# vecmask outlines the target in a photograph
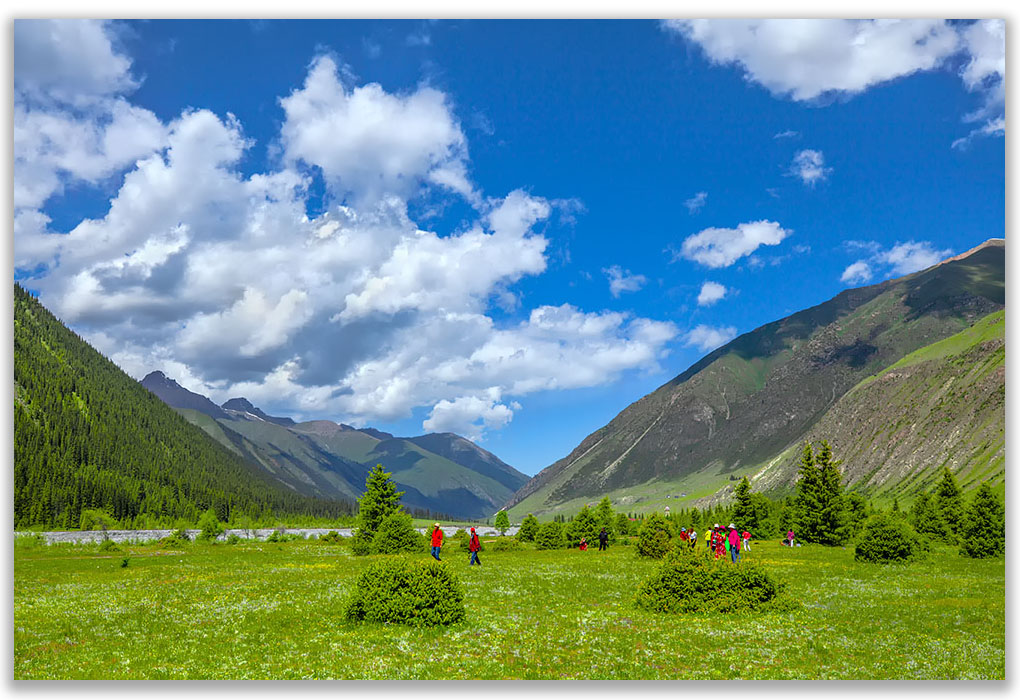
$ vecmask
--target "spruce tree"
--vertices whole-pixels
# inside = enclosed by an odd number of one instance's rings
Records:
[[[800,478],[797,487],[796,510],[796,536],[799,540],[831,546],[843,544],[848,538],[848,532],[845,501],[842,492],[841,475],[838,469],[839,462],[833,459],[831,448],[827,441],[823,440],[819,449],[813,455],[810,443],[805,443],[802,455]]]
[[[750,484],[746,476],[741,479],[734,491],[735,497],[735,501],[732,514],[732,521],[740,528],[750,530],[753,515],[752,508],[752,497]]]
[[[922,492],[916,498],[910,512],[910,521],[917,533],[923,536],[942,540],[946,539],[948,528],[942,521],[940,513],[935,505],[934,500],[929,494]]]
[[[944,467],[942,477],[934,493],[935,502],[934,504],[945,527],[944,539],[952,543],[957,542],[962,533],[965,514],[965,508],[962,494],[953,474],[948,468]]]
[[[369,554],[374,550],[373,539],[383,520],[390,515],[401,510],[400,499],[404,492],[397,491],[395,483],[391,479],[391,473],[386,472],[381,464],[377,464],[369,473],[366,479],[366,490],[359,502],[358,528],[352,543],[352,551],[357,555]]]
[[[628,536],[631,534],[630,521],[626,513],[618,513],[615,520],[615,531],[622,536]]]
[[[554,520],[554,521],[543,524],[537,532],[535,541],[538,549],[542,550],[547,549],[557,549],[565,547],[565,541],[562,524]]]
[[[661,559],[672,549],[672,530],[666,518],[662,515],[656,512],[651,514],[644,520],[638,533],[637,549],[640,556]]]
[[[971,558],[983,558],[1003,555],[1005,548],[1005,517],[1003,504],[994,494],[988,482],[984,482],[978,489],[967,511],[961,544],[961,553]]]
[[[571,521],[567,525],[565,533],[569,546],[573,547],[578,545],[582,538],[586,539],[590,544],[596,540],[598,532],[598,525],[595,515],[586,504]]]
[[[524,519],[516,535],[519,540],[523,542],[534,542],[539,528],[538,520],[533,514],[529,513]]]
[[[845,501],[841,484],[842,476],[838,468],[839,462],[833,459],[831,448],[826,440],[822,440],[820,449],[814,458],[819,472],[819,502],[820,508],[818,524],[819,528],[816,541],[821,544],[835,546],[843,544],[849,537],[849,531]]]
[[[495,516],[494,527],[499,530],[501,535],[505,535],[506,530],[510,528],[510,523],[508,515],[506,511],[501,509]]]
[[[609,535],[610,542],[615,541],[616,529],[616,519],[609,496],[604,496],[596,507],[594,513],[597,525],[599,529],[604,527]]]

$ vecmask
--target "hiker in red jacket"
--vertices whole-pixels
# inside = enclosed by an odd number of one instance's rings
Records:
[[[734,564],[740,560],[740,535],[734,523],[730,523],[729,527],[728,540],[730,547],[731,560]]]
[[[469,565],[476,564],[481,565],[478,553],[481,547],[479,539],[474,527],[470,529],[471,533],[469,543],[469,551],[471,554]]]
[[[750,551],[750,542],[751,536],[749,532],[745,530],[742,533],[743,551]]]
[[[435,523],[431,538],[431,554],[437,561],[441,561],[439,556],[443,541],[443,532],[440,527],[439,523]]]

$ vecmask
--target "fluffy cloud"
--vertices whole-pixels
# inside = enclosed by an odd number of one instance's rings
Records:
[[[699,211],[704,205],[707,200],[707,192],[701,192],[697,193],[684,203],[690,213],[693,214]]]
[[[111,38],[112,24],[105,21],[67,19],[51,19],[39,20],[19,19],[14,21],[14,91],[25,97],[42,100],[55,100],[69,104],[86,105],[104,97],[129,91],[138,85],[130,73],[130,59],[115,51]]]
[[[120,94],[138,86],[130,74],[130,60],[115,52],[110,38],[114,25],[98,20],[16,20],[15,24],[14,113],[14,205],[16,210],[39,210],[50,197],[62,191],[66,184],[80,182],[95,185],[163,147],[167,132],[152,112],[130,105]]]
[[[361,204],[375,203],[387,195],[407,197],[413,194],[425,179],[477,202],[477,195],[466,174],[467,150],[466,139],[444,93],[425,86],[405,96],[388,93],[377,83],[348,88],[341,80],[336,62],[330,57],[319,57],[313,62],[303,87],[280,101],[286,115],[281,134],[287,159],[319,168],[335,193],[357,196]]]
[[[727,343],[735,338],[737,334],[736,328],[731,326],[717,328],[702,324],[689,331],[684,337],[684,345],[693,346],[705,353],[715,349]]]
[[[967,89],[983,94],[984,106],[964,117],[964,121],[984,123],[952,144],[954,148],[965,148],[975,137],[1004,134],[1005,78],[1005,22],[999,19],[984,19],[965,24],[925,19],[715,19],[707,20],[664,20],[662,27],[700,46],[712,64],[740,66],[747,80],[758,83],[776,95],[800,101],[818,100],[831,96],[850,96],[897,78],[955,63],[947,59],[961,56],[964,62],[960,75]],[[784,132],[776,137],[792,136],[796,132]]]
[[[903,244],[898,244],[891,249],[883,252],[876,259],[891,266],[893,274],[900,275],[906,275],[935,265],[953,254],[952,249],[935,249],[929,241],[918,242],[911,241]]]
[[[752,253],[763,245],[777,245],[793,232],[782,228],[777,222],[761,221],[738,224],[737,229],[709,228],[690,236],[683,241],[679,256],[694,261],[711,268],[729,267],[739,259]]]
[[[451,401],[444,399],[436,404],[428,417],[423,423],[423,429],[429,432],[454,432],[475,441],[483,439],[485,430],[501,428],[513,419],[513,407],[498,403],[498,391],[493,391],[497,398],[492,399],[473,396],[459,397]],[[515,403],[518,409],[521,406]]]
[[[790,169],[790,174],[800,178],[803,183],[812,186],[817,182],[826,179],[832,168],[825,167],[823,152],[810,149],[805,149],[795,153]]]
[[[870,265],[865,261],[857,261],[846,268],[840,278],[842,282],[850,284],[862,284],[867,282],[873,278],[873,272]]]
[[[545,272],[548,239],[535,229],[577,208],[574,202],[548,200],[517,190],[503,197],[484,197],[468,182],[467,144],[445,95],[425,87],[404,96],[387,93],[378,85],[344,86],[335,63],[325,58],[313,62],[303,86],[284,98],[283,156],[279,170],[245,175],[239,168],[251,144],[237,118],[192,109],[163,125],[121,98],[104,98],[112,116],[120,101],[125,116],[84,138],[66,138],[62,152],[75,152],[75,177],[102,178],[132,160],[105,216],[80,222],[67,233],[54,233],[43,210],[26,206],[15,211],[15,263],[45,304],[136,378],[156,368],[218,401],[241,394],[266,407],[360,424],[405,418],[417,407],[429,409],[426,430],[455,430],[476,438],[511,421],[519,398],[537,391],[590,387],[616,380],[627,371],[654,371],[679,332],[673,324],[611,312],[589,312],[568,305],[525,309],[522,320],[495,323],[489,308],[518,302],[512,286],[523,277]],[[462,195],[474,208],[473,219],[453,232],[427,231],[409,217],[408,200],[435,189]],[[341,200],[314,217],[308,211],[311,185],[318,171]],[[64,132],[49,126],[16,131],[16,148],[27,150],[33,134]],[[113,124],[133,138],[113,137],[131,156],[101,145]],[[51,169],[58,181],[70,172],[54,154]],[[33,180],[16,170],[18,187]],[[620,272],[624,286],[640,277]],[[25,123],[46,124],[39,114]]]
[[[709,281],[705,281],[702,286],[699,294],[697,298],[697,302],[699,306],[709,306],[722,299],[726,296],[727,290],[725,286],[715,282]]]
[[[869,281],[876,275],[876,268],[882,271],[884,277],[902,276],[928,268],[953,255],[952,249],[937,249],[928,241],[899,243],[888,250],[873,242],[851,241],[847,247],[851,249],[866,250],[871,253],[870,257],[856,261],[846,268],[840,278],[842,282],[850,284],[861,284]]]
[[[619,265],[614,265],[609,268],[605,268],[601,271],[609,278],[610,292],[614,298],[618,298],[623,292],[634,292],[639,290],[647,283],[647,279],[644,275],[636,274],[632,274],[630,270],[623,270]]]
[[[814,99],[829,93],[858,93],[874,85],[919,71],[934,68],[958,49],[957,32],[943,20],[753,19],[718,19],[714,20],[667,20],[664,27],[698,44],[713,63],[740,65],[748,79],[764,86],[773,93],[801,101]]]
[[[970,58],[960,74],[969,90],[983,94],[983,106],[967,115],[964,121],[984,123],[965,136],[953,142],[952,148],[964,149],[976,138],[983,136],[1002,136],[1005,132],[1005,25],[1001,19],[987,19],[974,22],[962,32],[962,38]]]

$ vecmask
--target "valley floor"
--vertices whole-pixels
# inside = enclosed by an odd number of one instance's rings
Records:
[[[356,578],[375,557],[353,557],[346,546],[308,541],[279,543],[193,544],[170,550],[153,545],[120,545],[122,551],[100,551],[98,545],[43,545],[25,542],[14,545],[14,679],[162,679],[181,678],[274,679],[306,678],[387,679],[732,679],[741,678],[890,679],[1005,678],[1005,561],[972,561],[943,548],[921,563],[890,566],[856,564],[848,549],[807,546],[790,550],[771,542],[756,542],[748,557],[764,562],[804,605],[799,611],[761,615],[667,616],[640,611],[632,604],[636,587],[658,564],[638,559],[633,546],[613,546],[608,553],[569,551],[482,552],[483,567],[467,567],[467,552],[443,552],[465,587],[468,620],[446,629],[418,630],[397,626],[340,622],[342,604]]]

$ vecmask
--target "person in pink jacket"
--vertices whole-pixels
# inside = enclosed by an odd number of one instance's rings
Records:
[[[727,536],[730,547],[731,561],[736,564],[740,559],[740,535],[734,523],[729,523],[729,531]]]

